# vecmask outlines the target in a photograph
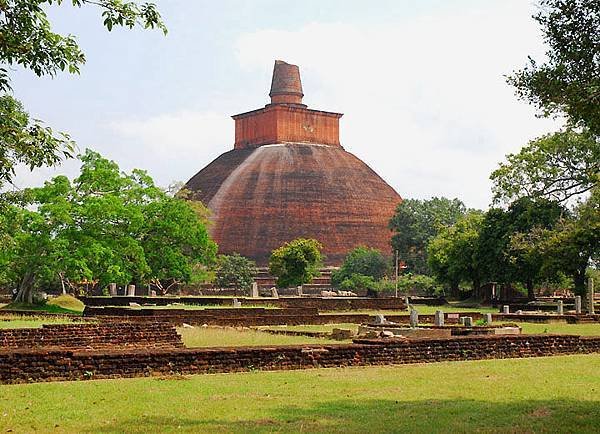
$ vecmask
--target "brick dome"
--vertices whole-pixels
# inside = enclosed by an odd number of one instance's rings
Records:
[[[345,151],[339,143],[338,124],[341,114],[312,110],[298,106],[298,99],[289,102],[271,103],[264,108],[232,117],[236,120],[236,140],[234,150],[222,154],[188,181],[185,187],[192,192],[192,197],[205,203],[212,212],[210,234],[218,244],[220,253],[239,253],[255,260],[260,265],[266,265],[272,250],[297,237],[315,238],[323,244],[327,264],[339,265],[348,252],[360,244],[376,248],[386,254],[390,253],[388,222],[402,198],[368,166],[354,155]],[[278,62],[275,64],[274,77],[277,73]]]

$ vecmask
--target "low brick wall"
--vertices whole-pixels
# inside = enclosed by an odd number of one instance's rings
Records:
[[[311,297],[296,297],[262,298],[237,297],[243,306],[259,306],[270,305],[283,308],[315,308],[321,311],[326,310],[354,310],[365,309],[388,310],[401,310],[406,309],[403,298],[389,298],[333,297],[329,298]],[[232,306],[233,298],[223,297],[157,297],[127,296],[105,297],[95,296],[93,297],[80,297],[81,301],[87,306],[128,306],[132,302],[142,305],[150,303],[161,306],[177,303],[206,306]]]
[[[105,322],[98,324],[60,324],[44,325],[38,328],[0,329],[0,351],[10,351],[14,349],[30,349],[53,348],[85,350],[142,348],[149,349],[175,349],[184,347],[180,337],[173,326],[167,323],[155,322],[143,323],[134,323],[122,322]]]
[[[130,377],[156,375],[217,373],[255,370],[284,370],[327,367],[403,364],[469,360],[531,357],[600,352],[600,337],[588,338],[563,335],[522,335],[516,336],[455,337],[449,339],[397,340],[385,342],[381,340],[363,340],[353,344],[308,346],[221,348],[166,350],[140,350],[101,352],[87,352],[62,350],[34,351],[28,350],[0,351],[0,383]]]

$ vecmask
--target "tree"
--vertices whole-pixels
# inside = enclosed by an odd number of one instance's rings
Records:
[[[512,241],[514,249],[521,249],[524,253],[540,259],[542,263],[542,270],[548,274],[552,274],[559,270],[569,275],[573,278],[576,294],[584,296],[586,292],[586,269],[591,266],[597,267],[600,256],[600,188],[595,188],[588,199],[577,206],[574,211],[573,215],[562,217],[552,229],[537,227],[529,232],[516,234]]]
[[[478,291],[481,285],[481,273],[476,258],[478,238],[484,215],[480,212],[470,212],[458,220],[454,225],[444,228],[430,242],[428,246],[428,259],[430,267],[439,281],[447,284],[455,290],[461,281],[471,281],[474,296],[478,296]]]
[[[451,199],[434,197],[429,200],[407,199],[398,205],[396,211],[389,224],[390,229],[394,231],[391,242],[393,249],[398,251],[398,258],[403,261],[411,272],[419,274],[430,274],[427,258],[427,246],[429,242],[442,228],[453,225],[466,211],[465,205],[459,199]]]
[[[233,288],[237,290],[247,290],[251,288],[254,281],[254,277],[257,273],[256,264],[251,260],[234,252],[232,255],[219,255],[217,260],[216,277],[215,284],[221,288]]]
[[[1,0],[0,5],[0,65],[13,66],[17,65],[31,70],[39,76],[47,75],[54,76],[59,72],[66,70],[71,73],[79,73],[80,66],[85,63],[85,57],[72,35],[64,36],[53,32],[44,7],[52,5],[61,5],[64,0]],[[30,119],[19,102],[7,93],[11,90],[7,66],[0,66],[0,186],[13,180],[15,164],[23,163],[31,168],[52,165],[72,156],[74,144],[68,135],[63,133],[55,134],[50,127],[44,127],[40,121]],[[102,11],[103,23],[109,31],[115,26],[152,28],[156,27],[166,33],[166,28],[154,4],[119,0],[69,0],[74,7],[93,5]]]
[[[600,183],[600,142],[588,133],[579,133],[572,131],[565,131],[546,135],[532,141],[517,154],[508,154],[506,163],[501,163],[498,168],[491,174],[490,179],[494,182],[493,191],[496,202],[502,201],[507,202],[523,197],[542,198],[564,202],[587,192]]]
[[[342,266],[337,270],[332,273],[332,284],[339,285],[345,280],[349,278],[353,275],[359,275],[371,277],[375,280],[380,280],[385,276],[389,269],[389,262],[379,250],[363,246],[359,246],[346,255]]]
[[[506,283],[521,282],[527,289],[529,299],[534,299],[534,283],[543,277],[550,278],[554,276],[542,275],[542,263],[539,257],[516,246],[512,241],[514,234],[519,233],[525,233],[537,227],[551,229],[567,211],[557,203],[543,199],[534,200],[526,197],[514,201],[507,210],[492,208],[485,215],[479,233],[476,257],[481,273],[481,278],[491,281]]]
[[[321,252],[322,246],[317,240],[311,239],[298,238],[283,245],[272,252],[269,263],[269,270],[272,275],[277,277],[277,286],[284,287],[296,286],[311,282],[313,278],[319,275],[319,269],[322,265],[322,257]]]
[[[528,101],[540,109],[543,116],[565,115],[572,127],[585,127],[597,138],[600,134],[600,63],[597,56],[600,51],[600,0],[540,0],[540,11],[533,17],[541,26],[548,49],[545,63],[539,64],[532,58],[524,69],[515,72],[508,80],[515,88],[519,97]]]
[[[192,281],[202,266],[211,265],[216,253],[216,245],[208,237],[205,224],[199,220],[193,208],[185,201],[169,197],[153,183],[152,179],[143,171],[133,170],[131,174],[121,173],[117,164],[90,150],[80,157],[82,164],[80,176],[72,182],[64,176],[59,176],[45,183],[44,187],[28,189],[21,194],[21,203],[9,205],[10,217],[15,223],[9,232],[12,248],[9,254],[0,254],[4,261],[4,276],[18,288],[17,301],[31,302],[34,288],[60,285],[74,290],[78,284],[85,281],[96,287],[102,287],[111,282],[121,284],[153,282],[164,290],[175,282]]]

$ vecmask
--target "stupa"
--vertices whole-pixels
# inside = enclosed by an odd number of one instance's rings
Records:
[[[260,265],[266,265],[271,252],[284,243],[300,237],[313,238],[322,243],[327,265],[339,265],[349,251],[360,245],[376,248],[388,256],[391,250],[388,223],[402,198],[368,166],[341,146],[339,138],[339,121],[343,114],[310,109],[302,102],[304,96],[298,66],[277,60],[274,66],[270,93],[271,103],[262,108],[232,116],[235,121],[235,138],[234,149],[222,154],[192,177],[186,185],[193,199],[202,201],[212,211],[210,233],[219,246],[219,253],[229,254],[235,252],[253,259]]]

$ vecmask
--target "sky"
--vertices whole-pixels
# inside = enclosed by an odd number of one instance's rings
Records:
[[[527,63],[527,55],[541,60],[545,50],[539,28],[530,16],[537,10],[532,0],[302,0],[215,0],[154,0],[170,32],[165,36],[159,31],[115,29],[109,33],[104,27],[97,7],[73,8],[66,3],[47,9],[56,32],[75,35],[88,60],[79,74],[39,78],[27,70],[13,69],[13,90],[31,115],[57,130],[69,132],[81,151],[88,147],[117,162],[123,170],[144,169],[162,186],[188,179],[234,144],[234,122],[231,115],[263,107],[267,102],[274,59],[280,59],[300,66],[305,102],[310,108],[344,113],[340,124],[342,145],[369,165],[404,198],[458,197],[469,207],[486,209],[491,201],[490,174],[507,153],[516,152],[530,140],[559,128],[557,121],[537,118],[534,108],[517,99],[504,77]],[[19,187],[39,185],[56,174],[77,175],[78,163],[71,160],[56,168],[31,171],[20,167],[15,184]]]

